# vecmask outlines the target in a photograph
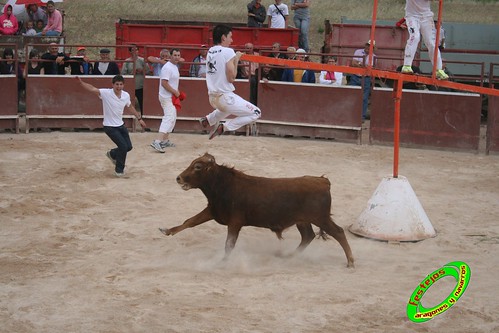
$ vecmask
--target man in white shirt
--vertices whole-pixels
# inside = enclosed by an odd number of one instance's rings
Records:
[[[145,129],[146,125],[141,116],[132,105],[130,100],[130,96],[127,92],[123,90],[124,86],[124,79],[122,75],[117,75],[112,78],[113,88],[109,89],[99,89],[90,84],[84,82],[77,76],[76,78],[80,83],[84,89],[97,95],[102,100],[103,108],[103,127],[104,131],[108,136],[117,146],[117,148],[112,149],[105,154],[112,162],[115,166],[115,175],[122,178],[125,174],[124,171],[127,152],[133,148],[128,131],[123,121],[122,117],[125,110],[130,111],[139,120],[139,124]]]
[[[269,17],[268,22],[268,28],[287,28],[287,19],[289,15],[288,5],[282,3],[282,0],[275,0],[275,4],[269,5],[267,12],[267,16]]]
[[[181,96],[179,89],[178,91],[180,74],[177,65],[181,58],[180,50],[175,48],[171,50],[171,55],[169,60],[161,69],[159,87],[159,100],[164,112],[157,139],[152,142],[151,145],[155,150],[161,153],[165,153],[164,148],[169,147],[174,147],[175,145],[169,141],[169,134],[173,131],[176,121],[177,113],[172,98]]]
[[[235,88],[233,84],[236,78],[238,65],[242,52],[235,52],[230,46],[232,42],[232,29],[224,25],[217,25],[213,30],[213,41],[215,45],[209,49],[206,62],[207,68],[206,80],[208,91],[210,104],[215,110],[199,120],[204,129],[205,127],[217,125],[209,137],[210,140],[226,131],[233,131],[239,128],[257,120],[261,115],[260,109],[256,106],[234,93]],[[235,115],[236,117],[229,120],[223,124],[218,123],[230,115]]]
[[[405,13],[405,17],[409,38],[407,41],[405,49],[404,63],[401,72],[409,74],[413,73],[411,66],[419,43],[422,35],[424,43],[428,49],[429,57],[433,65],[434,63],[435,37],[434,32],[435,27],[433,17],[434,15],[431,9],[431,0],[406,0]],[[442,70],[442,61],[440,51],[437,49],[436,79],[447,80],[449,76]]]

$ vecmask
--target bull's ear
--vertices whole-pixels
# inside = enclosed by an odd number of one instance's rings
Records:
[[[207,153],[205,153],[205,157],[207,157],[207,161],[210,163],[215,163],[215,158],[214,156]]]

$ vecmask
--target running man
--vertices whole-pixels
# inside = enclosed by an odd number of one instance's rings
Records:
[[[242,52],[235,52],[230,46],[232,42],[232,29],[224,25],[217,25],[213,30],[213,41],[215,45],[209,49],[207,57],[207,70],[206,79],[210,103],[215,110],[199,120],[202,126],[205,128],[216,125],[209,137],[210,140],[217,136],[221,135],[226,131],[233,131],[253,122],[262,116],[259,108],[234,93],[235,88],[233,84],[236,78],[238,65]],[[236,118],[228,120],[223,124],[219,122],[230,115],[235,115]]]
[[[130,100],[130,96],[127,92],[123,90],[124,86],[124,78],[120,75],[115,75],[112,80],[113,88],[107,88],[99,89],[88,83],[83,82],[78,75],[76,78],[84,89],[97,95],[102,100],[103,108],[103,127],[104,131],[108,136],[117,146],[117,148],[112,149],[105,154],[115,166],[115,176],[120,177],[125,176],[124,170],[127,152],[133,149],[127,128],[124,124],[122,117],[125,110],[130,111],[139,120],[139,124],[145,129],[146,125],[140,114],[132,105]]]
[[[433,32],[435,28],[433,17],[434,15],[431,9],[431,0],[406,0],[405,13],[405,19],[409,36],[405,49],[404,63],[401,71],[402,73],[411,74],[413,73],[411,66],[419,43],[422,35],[425,44],[428,50],[428,55],[433,66],[434,62],[435,37]],[[436,78],[442,80],[446,80],[450,77],[443,70],[441,55],[439,50],[437,50]]]
[[[171,50],[171,55],[166,64],[162,67],[160,72],[159,93],[159,100],[164,113],[158,134],[157,139],[152,142],[151,145],[155,150],[161,153],[165,153],[164,147],[174,147],[175,145],[169,141],[169,135],[173,130],[176,122],[177,114],[172,98],[177,98],[181,95],[179,89],[178,91],[180,74],[177,65],[181,58],[181,54],[179,49],[175,48]]]

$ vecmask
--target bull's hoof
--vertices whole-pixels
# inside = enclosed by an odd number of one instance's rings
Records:
[[[168,236],[172,234],[170,230],[171,229],[163,228],[159,228],[159,231],[165,235]]]
[[[347,267],[347,268],[354,269],[355,267],[354,262],[348,262]]]

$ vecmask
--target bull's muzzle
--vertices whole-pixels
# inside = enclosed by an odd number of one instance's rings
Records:
[[[176,180],[179,185],[180,185],[183,190],[188,190],[192,187],[187,183],[186,184],[181,176],[177,176]]]

